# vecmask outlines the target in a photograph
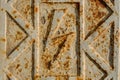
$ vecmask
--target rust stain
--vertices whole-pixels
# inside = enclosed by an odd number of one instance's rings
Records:
[[[47,64],[49,64],[51,59],[51,55],[47,53],[44,55],[43,54],[41,58],[44,65],[44,67],[48,69],[49,65]]]
[[[38,8],[36,7],[35,6],[34,11],[37,13],[38,12]]]
[[[70,60],[72,58],[69,56],[67,56],[66,59]]]
[[[58,20],[57,18],[57,22],[60,22],[59,18]]]
[[[18,69],[19,72],[23,71],[21,70],[23,69]]]
[[[17,31],[16,38],[16,40],[19,40],[23,38],[23,36],[21,32],[19,31]]]
[[[1,38],[0,40],[4,42],[7,40],[5,38]]]
[[[68,69],[69,67],[69,63],[70,65],[69,61],[67,61],[62,65],[64,65],[64,69]]]
[[[11,77],[12,75],[13,74],[9,73],[8,76]]]
[[[41,0],[44,2],[48,2],[50,0]]]
[[[20,66],[20,64],[17,64],[16,68],[17,70]]]
[[[75,80],[83,80],[83,77],[77,77],[77,79]]]
[[[39,75],[35,75],[34,80],[36,80],[40,78],[40,76]]]
[[[2,11],[5,9],[1,8],[1,12]]]
[[[28,68],[28,63],[26,63],[25,66],[25,68]]]
[[[28,14],[30,9],[30,5],[26,5],[26,8],[24,10],[24,14]]]
[[[32,40],[28,42],[31,44],[35,42],[35,39],[32,39]]]
[[[17,11],[15,10],[11,13],[15,14]]]
[[[106,7],[102,5],[104,4],[101,4],[99,0],[90,0],[91,3],[96,3],[97,7],[99,4],[100,7],[104,8]]]
[[[63,75],[62,76],[58,76],[57,75],[56,80],[69,80],[69,76],[67,75]]]
[[[48,18],[49,20],[52,16],[52,14],[48,14]]]
[[[14,16],[14,18],[17,18],[17,16]]]
[[[28,30],[30,26],[31,25],[27,24],[25,26]]]
[[[19,51],[19,48],[17,46],[16,50]]]

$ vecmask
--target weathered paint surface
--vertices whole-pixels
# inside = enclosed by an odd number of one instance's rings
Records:
[[[119,0],[0,0],[0,80],[120,80],[120,71],[119,67],[120,63],[119,58],[120,57],[119,50],[119,33],[120,35],[119,26]]]

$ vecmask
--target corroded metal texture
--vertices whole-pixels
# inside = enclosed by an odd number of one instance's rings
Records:
[[[120,58],[119,49],[119,33],[120,35],[119,26],[119,0],[0,0],[0,80],[120,80],[120,74],[119,67],[120,63],[119,56]]]

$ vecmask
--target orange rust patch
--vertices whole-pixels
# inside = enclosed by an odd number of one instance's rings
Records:
[[[35,39],[32,39],[32,40],[28,42],[31,44],[35,42]]]
[[[3,9],[2,7],[1,11],[5,10]]]
[[[19,72],[23,71],[21,70],[23,69],[18,69]]]
[[[34,79],[36,80],[37,79],[41,77],[39,75],[35,75]]]
[[[68,69],[69,67],[69,61],[67,61],[63,64],[65,69]]]
[[[26,24],[25,27],[28,28],[29,28],[29,24]]]
[[[1,38],[0,40],[4,42],[7,40],[5,38]]]
[[[77,79],[75,80],[83,80],[83,78],[81,77],[77,77]]]
[[[26,63],[25,66],[25,68],[28,68],[28,63]]]
[[[58,20],[57,18],[57,22],[60,22],[59,18]]]
[[[16,18],[17,18],[17,16],[13,17]]]
[[[35,12],[38,12],[38,8],[36,6],[34,9]]]
[[[17,64],[16,69],[20,67],[20,64]]]
[[[22,33],[18,31],[17,34],[21,35]]]
[[[16,50],[19,51],[19,48],[17,46]]]
[[[48,14],[48,18],[49,20],[52,16],[52,14]]]
[[[24,38],[23,37],[22,33],[18,31],[17,30],[16,39],[17,40]]]
[[[41,1],[48,2],[48,0],[47,0],[43,0]]]
[[[9,73],[8,76],[11,77],[13,75]]]
[[[14,14],[18,11],[14,11],[12,13]]]

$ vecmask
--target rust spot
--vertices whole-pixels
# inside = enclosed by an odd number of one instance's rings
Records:
[[[81,77],[77,77],[77,79],[75,80],[83,80],[83,78]]]
[[[20,66],[20,64],[17,64],[16,68],[17,70]]]
[[[40,1],[47,2],[48,2],[48,0],[42,0]]]
[[[19,31],[17,31],[16,38],[16,40],[22,39],[23,37],[22,33]]]
[[[57,75],[56,80],[69,80],[69,76],[67,75],[60,75],[62,76],[58,76]]]
[[[35,12],[38,12],[38,8],[36,6],[34,9]]]
[[[21,70],[23,69],[18,69],[19,72],[23,71]]]
[[[1,11],[5,10],[3,9],[2,7]]]
[[[69,56],[67,56],[66,59],[71,59],[71,57]]]
[[[69,67],[69,61],[67,61],[63,64],[65,69],[68,69]]]
[[[35,42],[35,39],[32,39],[29,43],[31,44]]]
[[[28,27],[31,25],[27,24],[25,26],[26,28],[30,28]]]
[[[8,76],[11,77],[13,75],[9,73]]]
[[[17,46],[16,50],[19,51],[19,48]]]
[[[34,79],[36,80],[37,79],[41,77],[39,75],[35,75]]]
[[[52,16],[52,14],[49,14],[48,17],[49,20]]]
[[[24,9],[24,14],[29,14],[30,6],[31,5],[26,5],[26,7]]]
[[[14,16],[14,18],[17,18],[17,16]]]
[[[14,10],[12,13],[15,14],[17,11]]]
[[[58,20],[57,18],[57,22],[60,22],[59,18]]]
[[[66,15],[70,18],[75,18],[74,14],[68,14]]]
[[[43,55],[42,54],[41,58],[44,65],[44,67],[48,69],[49,68],[49,64],[51,59],[51,55],[47,53]]]
[[[5,38],[1,38],[0,40],[4,42],[7,40]]]
[[[28,63],[26,63],[25,66],[25,68],[28,68]]]
[[[29,78],[26,78],[26,80],[29,80]]]
[[[18,31],[17,34],[21,35],[22,33]]]

